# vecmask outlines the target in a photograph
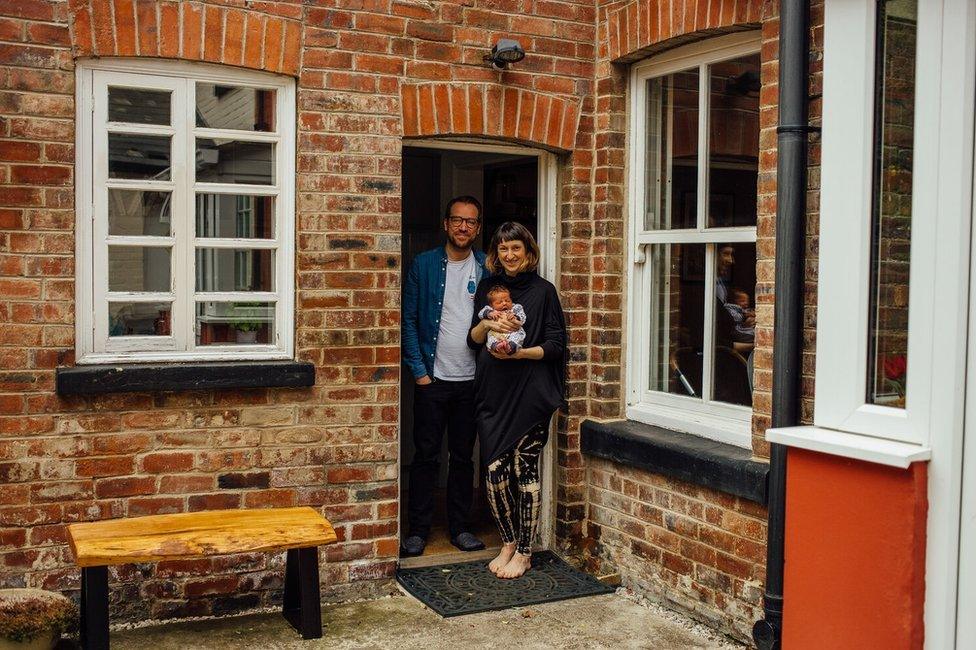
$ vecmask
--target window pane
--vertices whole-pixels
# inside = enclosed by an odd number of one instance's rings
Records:
[[[171,332],[171,302],[109,302],[109,336],[113,337],[122,336],[168,336]]]
[[[196,309],[196,344],[201,346],[206,345],[274,344],[274,323],[275,303],[259,302],[198,302]]]
[[[759,137],[760,59],[758,53],[710,65],[709,144],[709,227],[756,226]]]
[[[274,221],[274,197],[233,195],[229,194],[197,194],[196,207],[196,237],[236,238],[253,238],[270,239],[274,237],[273,227]]]
[[[171,155],[170,150],[170,137],[139,134],[129,134],[109,133],[108,137],[109,165],[109,177],[121,179],[170,180]]]
[[[915,78],[916,16],[916,0],[888,0],[879,3],[878,38],[879,61],[876,76],[875,169],[872,226],[871,289],[867,402],[904,408],[907,358],[910,242],[911,237],[913,138]]]
[[[648,80],[646,184],[646,210],[644,225],[645,230],[694,228],[697,224],[699,85],[699,72],[696,68]]]
[[[649,389],[700,398],[702,391],[702,358],[704,323],[705,245],[677,244],[658,244],[646,247],[648,257],[647,263],[651,264],[652,274],[650,324],[650,366]]]
[[[134,88],[110,87],[108,91],[108,120],[114,122],[167,125],[171,124],[171,92],[167,90],[153,90]]]
[[[715,244],[715,311],[713,371],[713,400],[750,406],[752,402],[752,363],[755,335],[756,243]]]
[[[123,236],[170,236],[171,193],[167,192],[159,192],[136,190],[108,189],[108,210],[109,234]]]
[[[108,257],[109,274],[108,283],[110,291],[161,292],[171,291],[170,276],[170,248],[166,247],[109,246]]]
[[[273,250],[218,249],[213,248],[197,248],[196,253],[196,291],[273,291]]]
[[[237,184],[242,183],[264,185],[274,184],[274,145],[269,143],[258,143],[229,140],[198,139],[196,141],[196,180],[202,182],[232,183]]]
[[[275,91],[260,89],[219,85],[208,83],[196,83],[196,125],[200,127],[269,132],[275,130]]]

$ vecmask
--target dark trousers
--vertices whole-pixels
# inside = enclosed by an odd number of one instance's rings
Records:
[[[445,429],[447,433],[449,456],[449,467],[447,487],[447,512],[450,533],[452,537],[469,530],[469,516],[473,493],[474,466],[472,455],[476,435],[475,430],[473,396],[473,381],[450,382],[436,379],[431,384],[415,386],[413,431],[415,450],[410,470],[409,495],[409,511],[410,535],[416,535],[426,539],[429,533],[434,506],[434,491],[439,477],[439,457]]]

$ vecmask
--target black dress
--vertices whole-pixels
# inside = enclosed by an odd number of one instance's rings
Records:
[[[564,316],[555,287],[534,272],[523,272],[512,278],[502,273],[482,279],[477,288],[474,300],[475,312],[472,319],[472,328],[480,322],[476,314],[487,302],[488,289],[496,285],[504,285],[510,290],[512,302],[522,304],[526,314],[524,348],[541,346],[544,352],[542,360],[516,359],[498,359],[492,356],[483,343],[476,343],[468,334],[468,346],[476,350],[475,399],[475,416],[482,460],[486,466],[514,448],[519,440],[534,426],[548,423],[554,412],[565,404],[565,379],[568,346]]]

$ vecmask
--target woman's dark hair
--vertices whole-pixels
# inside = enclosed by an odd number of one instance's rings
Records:
[[[519,273],[526,271],[533,271],[537,269],[540,257],[540,250],[530,231],[522,224],[510,221],[502,224],[494,233],[487,251],[486,266],[492,273],[500,273],[503,269],[498,258],[498,246],[504,242],[520,241],[524,244],[526,251],[525,261],[518,270]]]
[[[482,214],[482,207],[480,202],[475,197],[468,195],[463,195],[452,198],[447,204],[444,215],[444,219],[446,220],[450,218],[453,205],[459,203],[473,205],[477,210],[477,217],[480,222]]]

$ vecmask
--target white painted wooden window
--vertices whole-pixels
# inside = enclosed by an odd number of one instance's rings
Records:
[[[79,364],[149,361],[288,358],[293,355],[295,92],[291,78],[221,67],[177,62],[99,60],[79,63],[77,75],[77,357]]]
[[[683,47],[633,66],[630,81],[629,175],[630,199],[628,370],[628,418],[681,430],[744,447],[750,447],[752,391],[752,359],[755,340],[756,232],[759,138],[760,41],[755,32],[730,35]]]

